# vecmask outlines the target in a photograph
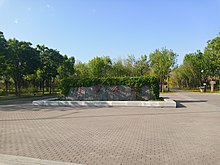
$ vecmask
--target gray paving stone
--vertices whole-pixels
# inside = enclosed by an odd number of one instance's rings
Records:
[[[21,104],[14,106],[10,106],[0,105],[0,154],[18,156],[69,163],[88,164],[94,164],[101,165],[105,164],[124,165],[159,165],[174,165],[178,164],[183,165],[220,165],[220,108],[219,103],[220,95],[194,95],[190,93],[177,93],[175,94],[163,95],[178,101],[178,108],[170,108],[164,109],[156,108],[134,107],[105,107],[95,108],[87,107],[83,108],[75,107],[35,107],[30,104]]]

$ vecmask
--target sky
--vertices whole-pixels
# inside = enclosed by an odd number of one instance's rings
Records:
[[[133,55],[137,58],[144,54],[148,55],[158,49],[166,48],[171,49],[178,55],[178,64],[182,63],[185,54],[195,52],[199,50],[203,51],[206,45],[208,40],[215,38],[220,32],[220,0],[0,0],[0,31],[3,32],[6,39],[15,38],[21,41],[29,41],[35,46],[38,44],[43,44],[51,48],[59,50],[61,54],[75,57],[78,61],[87,62],[97,56],[109,56],[113,59],[121,58],[125,58],[129,55]]]

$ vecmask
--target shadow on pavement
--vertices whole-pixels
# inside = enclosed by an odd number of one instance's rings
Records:
[[[181,103],[196,103],[205,102],[209,102],[206,100],[173,100],[176,102],[177,108],[186,108],[186,106]]]
[[[75,119],[84,119],[89,118],[87,119],[94,118],[101,118],[106,117],[104,118],[113,117],[121,117],[138,116],[154,116],[171,115],[178,115],[195,114],[202,114],[215,113],[219,113],[220,111],[216,110],[212,110],[214,111],[199,111],[199,112],[194,111],[170,112],[154,113],[150,113],[144,114],[146,113],[134,114],[121,114],[113,115],[115,114],[101,115],[94,115],[72,116],[68,116],[68,114],[61,115],[49,117],[32,118],[28,118],[10,119],[0,119],[0,122],[5,121],[27,121],[44,120],[58,120]],[[74,112],[70,114],[73,114],[78,112]]]
[[[17,98],[9,100],[2,100],[0,101],[0,105],[14,105],[27,104],[31,104],[33,100],[34,101],[41,100],[52,98],[56,97],[54,96],[33,96],[35,97],[25,98]]]
[[[176,100],[174,100],[176,103],[176,108],[186,108],[186,106],[182,104],[180,104],[182,103]]]
[[[94,109],[109,108],[109,109],[113,107],[99,107],[101,106],[97,107],[77,107],[65,106],[61,107],[57,106],[34,106],[30,103],[31,104],[26,104],[22,103],[24,104],[7,105],[0,105],[0,112],[8,112],[6,111],[10,112],[15,111],[22,112],[27,111],[31,112],[38,111],[44,112],[53,111],[63,111],[76,110],[78,111],[90,109]]]
[[[205,102],[209,102],[206,100],[174,100],[181,103],[194,103]]]

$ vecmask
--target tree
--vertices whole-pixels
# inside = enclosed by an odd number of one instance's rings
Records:
[[[189,80],[189,82],[188,86],[191,88],[193,88],[201,86],[202,82],[202,81],[206,81],[206,79],[203,72],[204,70],[204,60],[203,53],[202,53],[199,51],[195,52],[197,53],[192,53],[186,54],[184,58],[183,65],[185,65],[185,73],[187,76]]]
[[[0,76],[2,76],[2,72],[4,71],[6,67],[5,63],[7,52],[7,42],[5,38],[4,37],[3,31],[2,33],[0,30],[0,74],[1,74]]]
[[[4,82],[5,86],[5,90],[7,93],[8,89],[9,77],[7,74],[7,68],[6,61],[8,57],[6,56],[8,55],[7,48],[7,42],[4,36],[3,32],[0,31],[0,80],[1,78]]]
[[[20,96],[21,88],[21,83],[23,79],[24,76],[28,74],[34,74],[38,67],[39,67],[40,61],[37,51],[32,47],[30,46],[33,45],[29,42],[21,41],[19,41],[15,39],[9,39],[7,43],[8,47],[9,57],[7,61],[8,68],[8,72],[14,81],[15,85],[16,95],[19,96]]]
[[[200,87],[204,82],[207,82],[208,75],[207,74],[206,69],[205,69],[207,64],[204,59],[204,55],[199,49],[197,52],[193,53],[186,54],[184,58],[183,64],[181,65],[177,68],[172,71],[171,76],[172,81],[176,83],[173,84],[179,87],[194,88]]]
[[[125,66],[127,71],[127,75],[130,76],[135,76],[135,70],[136,60],[134,55],[128,55],[128,56],[125,60]]]
[[[96,57],[88,62],[88,67],[89,75],[92,77],[106,77],[110,76],[111,71],[112,67],[112,62],[110,58],[111,57],[105,56],[107,57]]]
[[[149,65],[147,60],[147,56],[146,55],[142,55],[138,60],[136,60],[134,55],[129,55],[125,60],[119,59],[114,62],[112,66],[112,75],[115,76],[140,76],[147,75],[149,71]]]
[[[127,76],[128,70],[127,72],[127,68],[126,68],[122,59],[118,59],[114,61],[112,65],[112,71],[111,76],[114,77],[120,77]]]
[[[7,41],[4,37],[3,32],[0,32],[0,79],[4,81],[6,88],[6,92],[8,89],[9,83],[13,84],[15,88],[16,95],[19,96],[22,88],[25,89],[32,87],[37,89],[38,83],[42,90],[44,95],[44,85],[47,90],[51,92],[53,88],[59,74],[60,74],[60,77],[70,76],[74,76],[74,66],[75,60],[73,56],[69,58],[66,56],[63,57],[57,50],[49,48],[43,45],[38,45],[35,49],[30,42],[20,41],[14,38]],[[59,73],[58,72],[59,67]]]
[[[63,63],[64,59],[64,58],[59,52],[59,51],[53,49],[49,49],[49,48],[43,45],[37,45],[37,49],[39,53],[41,64],[37,72],[40,77],[42,85],[42,95],[44,95],[45,89],[45,82],[47,83],[46,87],[49,88],[49,91],[51,94],[52,90],[52,79],[56,77],[58,75],[58,71],[57,70],[59,66]]]
[[[74,67],[75,62],[75,58],[73,57],[68,58],[65,54],[64,56],[64,62],[58,67],[58,71],[60,78],[70,77],[74,75],[75,72]]]
[[[220,76],[220,33],[217,37],[207,42],[208,44],[205,49],[204,54],[204,60],[206,63],[204,71],[213,78],[214,77]]]
[[[152,74],[160,79],[161,89],[162,93],[163,91],[163,87],[164,81],[168,76],[172,68],[174,67],[176,60],[177,55],[171,50],[170,50],[163,48],[162,50],[158,50],[158,49],[154,51],[154,52],[149,55],[150,59],[149,61],[152,73]]]
[[[88,68],[87,64],[85,63],[83,63],[79,61],[75,64],[74,69],[75,67],[76,76],[82,78],[87,77],[89,75]]]
[[[142,55],[139,60],[138,59],[135,63],[135,74],[136,76],[140,76],[147,75],[149,72],[149,65],[147,60],[147,56],[146,55]]]

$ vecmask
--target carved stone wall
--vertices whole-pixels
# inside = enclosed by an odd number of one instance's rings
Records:
[[[147,86],[142,87],[140,90],[135,89],[137,88],[132,88],[125,86],[117,85],[119,86],[109,86],[95,85],[97,86],[87,87],[80,87],[71,89],[69,95],[68,94],[68,99],[72,100],[81,101],[128,101],[145,100],[149,100],[151,99],[150,88]]]

